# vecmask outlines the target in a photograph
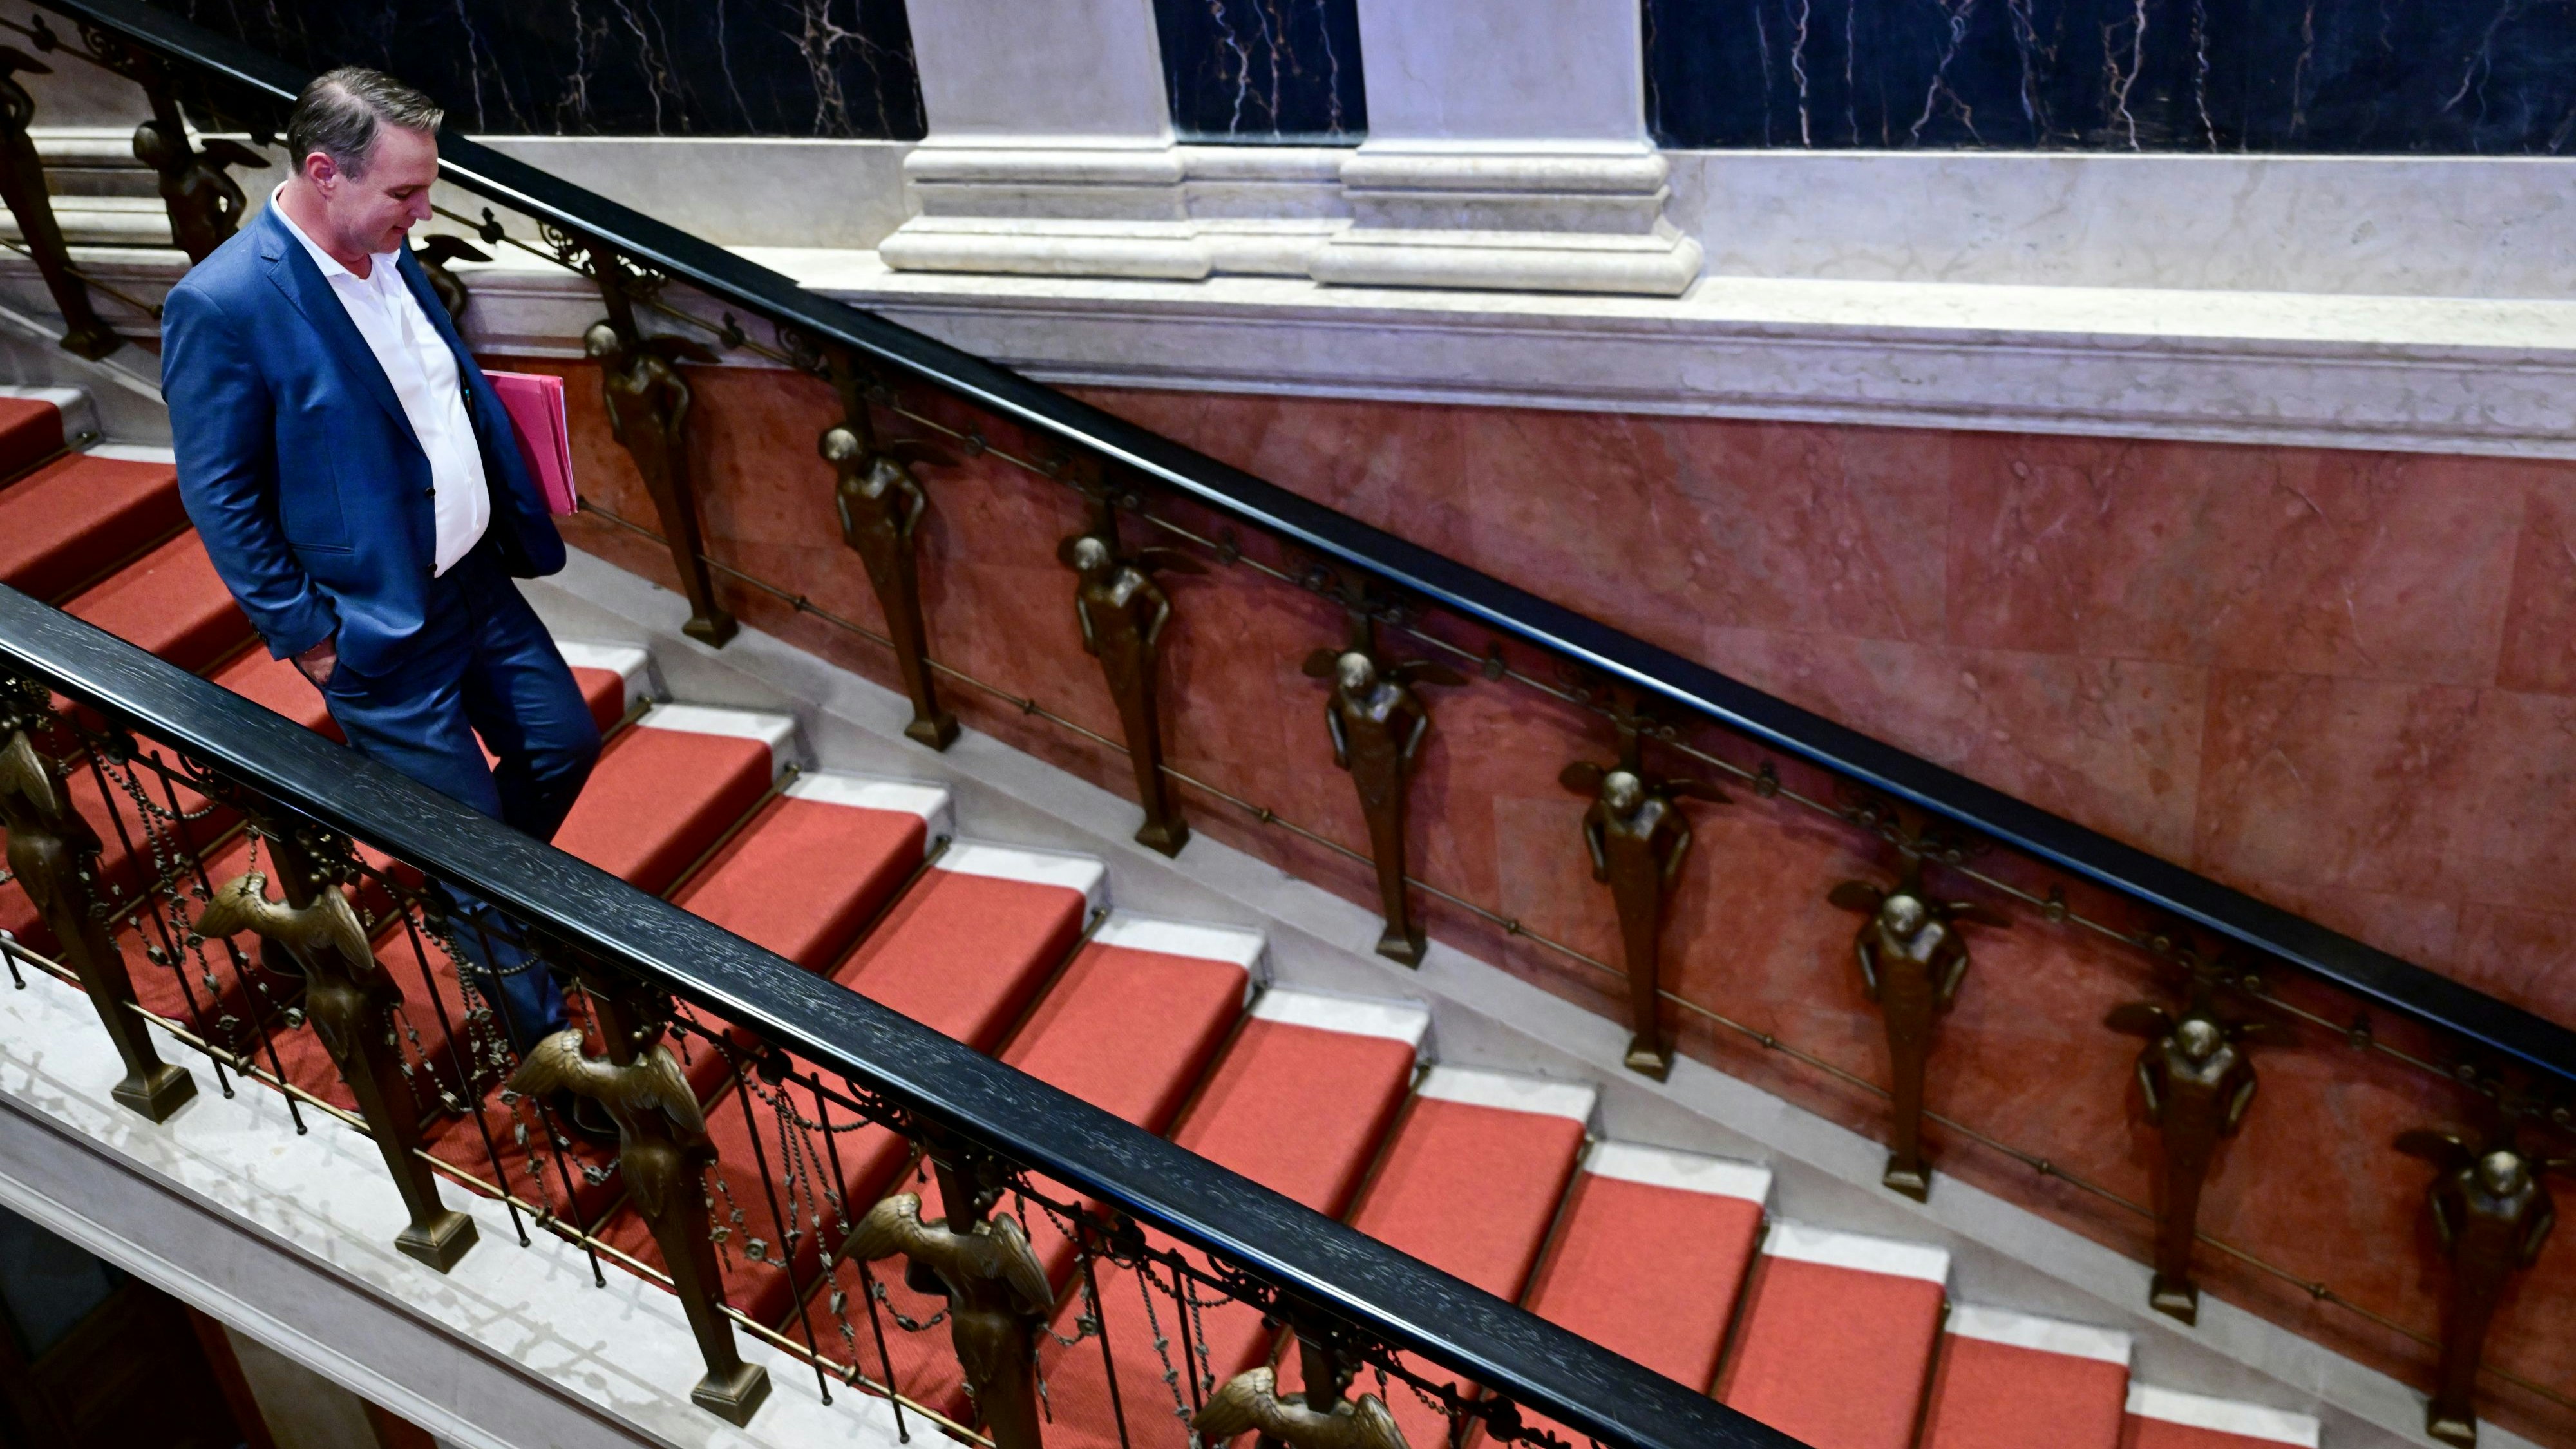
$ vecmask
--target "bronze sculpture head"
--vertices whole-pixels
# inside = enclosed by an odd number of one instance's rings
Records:
[[[1343,692],[1354,697],[1362,695],[1374,687],[1377,677],[1376,666],[1367,654],[1351,650],[1340,655],[1335,664],[1336,683]]]

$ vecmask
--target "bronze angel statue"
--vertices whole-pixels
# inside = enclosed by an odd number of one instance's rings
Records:
[[[540,1040],[506,1084],[509,1092],[546,1098],[560,1092],[599,1103],[616,1123],[621,1141],[620,1165],[637,1207],[648,1220],[658,1219],[670,1208],[680,1205],[699,1168],[712,1156],[701,1109],[679,1065],[667,1046],[658,1043],[623,1066],[585,1054],[583,1032],[576,1026]]]
[[[1297,1399],[1284,1399],[1277,1394],[1275,1372],[1265,1365],[1237,1375],[1207,1401],[1189,1425],[1203,1443],[1222,1444],[1247,1431],[1258,1431],[1264,1444],[1275,1442],[1297,1449],[1408,1449],[1407,1442],[1391,1412],[1374,1393],[1335,1402],[1329,1411],[1317,1411]]]
[[[1995,911],[1973,902],[1936,900],[1923,885],[1919,857],[1892,891],[1865,881],[1846,881],[1829,892],[1830,904],[1868,916],[1854,941],[1865,994],[1881,1008],[1890,1053],[1894,1145],[1883,1178],[1884,1186],[1920,1201],[1928,1197],[1930,1173],[1920,1136],[1927,1064],[1936,1019],[1952,1007],[1969,965],[1969,949],[1958,926],[1968,923],[1999,927],[2008,924]]]
[[[2242,1044],[2258,1039],[2267,1031],[2264,1022],[2223,1020],[2204,996],[2177,1015],[2155,1002],[2129,1002],[2113,1009],[2104,1023],[2112,1029],[2148,1039],[2134,1066],[2150,1124],[2158,1128],[2162,1144],[2162,1194],[2150,1305],[2186,1323],[2195,1323],[2199,1291],[2191,1273],[2201,1195],[2221,1141],[2236,1134],[2254,1098],[2259,1080]]]
[[[2439,1245],[2454,1268],[2444,1309],[2438,1386],[2427,1406],[2427,1435],[2466,1447],[2476,1442],[2475,1387],[2485,1339],[2510,1278],[2533,1265],[2554,1227],[2554,1199],[2541,1180],[2543,1173],[2576,1171],[2576,1158],[2531,1158],[2514,1148],[2509,1130],[2489,1138],[2421,1128],[2398,1136],[2396,1149],[2434,1164],[2438,1172],[2427,1194]]]
[[[450,234],[433,234],[424,237],[412,250],[432,289],[451,319],[459,319],[470,298],[464,284],[449,268],[456,261],[490,262],[490,255],[464,239]]]
[[[1059,548],[1058,558],[1076,572],[1075,611],[1085,650],[1098,659],[1121,718],[1145,820],[1135,839],[1167,855],[1176,855],[1189,838],[1188,828],[1172,798],[1161,769],[1163,755],[1157,694],[1159,642],[1173,612],[1169,597],[1153,576],[1158,572],[1205,574],[1200,561],[1176,549],[1149,547],[1120,552],[1097,531],[1066,538]]]
[[[1052,1289],[1017,1220],[1005,1215],[925,1223],[918,1194],[901,1193],[879,1201],[853,1231],[846,1254],[870,1262],[903,1253],[913,1267],[935,1276],[948,1299],[952,1340],[968,1386],[997,1449],[1040,1449],[1040,1415],[1035,1384],[1035,1336],[1053,1305]]]
[[[1659,938],[1663,915],[1693,840],[1689,821],[1675,802],[1688,797],[1722,804],[1728,798],[1714,787],[1688,778],[1650,778],[1631,768],[1576,761],[1560,773],[1560,783],[1573,792],[1594,797],[1581,825],[1595,880],[1611,886],[1630,984],[1633,1035],[1624,1064],[1662,1081],[1672,1066],[1671,1045],[1661,1029],[1659,1013]]]
[[[858,427],[838,423],[821,434],[817,450],[836,472],[835,502],[845,544],[860,556],[880,606],[914,716],[904,731],[909,738],[942,751],[957,737],[955,717],[940,707],[930,678],[918,571],[917,536],[930,504],[915,470],[924,466],[956,466],[957,455],[932,440],[908,438],[870,445],[862,415]]]
[[[1411,661],[1385,666],[1368,650],[1321,648],[1310,654],[1302,668],[1309,677],[1334,680],[1326,714],[1335,763],[1352,777],[1369,833],[1386,925],[1376,952],[1406,965],[1419,966],[1425,950],[1424,935],[1411,918],[1406,892],[1406,785],[1432,721],[1416,685],[1462,686],[1466,681],[1454,671],[1429,661]]]
[[[684,362],[714,364],[715,352],[694,340],[666,334],[627,339],[615,324],[603,320],[587,329],[583,337],[584,353],[600,364],[604,399],[613,437],[630,455],[664,526],[693,613],[682,632],[704,643],[721,646],[737,629],[736,619],[715,600],[712,581],[703,561],[702,531],[695,509],[687,429],[694,407],[694,391],[677,364]]]
[[[139,124],[132,138],[134,157],[154,169],[175,241],[194,263],[201,262],[234,233],[248,203],[241,187],[225,171],[236,166],[256,172],[271,164],[264,155],[241,142],[221,137],[206,138],[201,146],[192,144],[183,127],[175,129],[157,117]]]

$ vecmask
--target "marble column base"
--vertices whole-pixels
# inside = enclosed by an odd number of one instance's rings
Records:
[[[1086,144],[1076,140],[987,145],[926,143],[907,155],[903,170],[920,210],[879,245],[880,256],[892,269],[1197,280],[1211,274],[1211,257],[1187,214],[1182,161],[1174,145]]]
[[[1703,259],[1700,245],[1665,220],[1667,163],[1643,144],[1542,150],[1473,146],[1363,145],[1343,164],[1342,183],[1354,220],[1318,253],[1309,272],[1318,281],[1340,284],[1679,295],[1696,280]]]

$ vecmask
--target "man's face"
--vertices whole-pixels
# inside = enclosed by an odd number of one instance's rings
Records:
[[[380,125],[363,169],[355,177],[337,167],[326,154],[317,152],[305,157],[305,175],[321,199],[333,250],[382,255],[403,247],[409,228],[430,219],[430,188],[437,175],[436,137],[390,125]]]

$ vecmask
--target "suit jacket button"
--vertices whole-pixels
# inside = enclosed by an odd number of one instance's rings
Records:
[[[434,485],[424,488],[423,497],[434,500],[436,495],[436,489]]]

